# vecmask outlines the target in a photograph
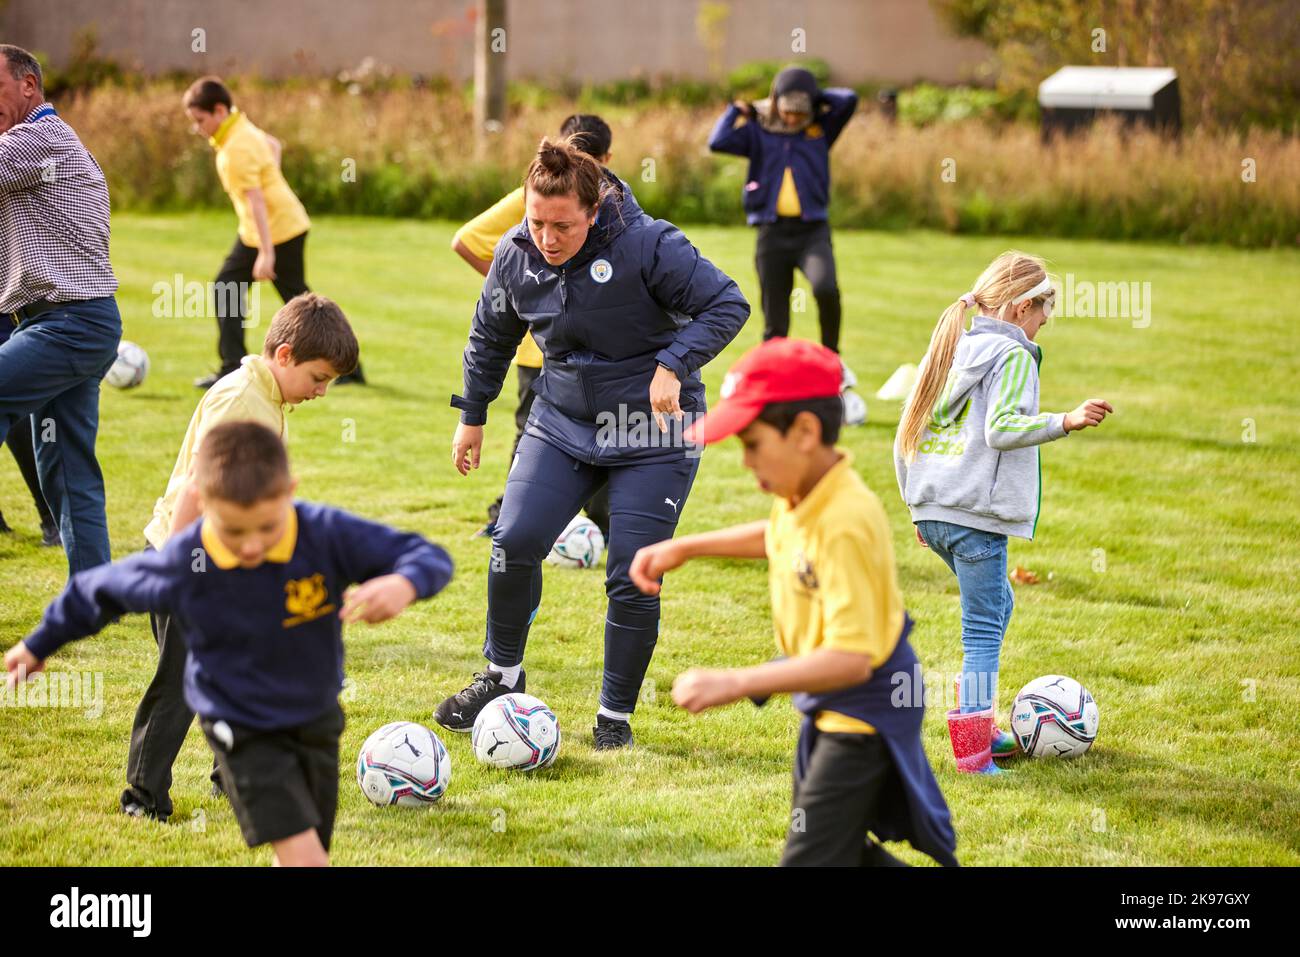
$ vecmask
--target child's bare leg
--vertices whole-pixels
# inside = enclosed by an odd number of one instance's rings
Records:
[[[274,866],[321,867],[329,865],[328,855],[322,844],[315,829],[311,828],[285,839],[272,842],[274,857]]]

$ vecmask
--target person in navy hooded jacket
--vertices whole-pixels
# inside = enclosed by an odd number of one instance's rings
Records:
[[[710,150],[749,158],[743,201],[748,224],[758,227],[756,262],[765,321],[764,340],[789,335],[791,297],[796,267],[807,277],[817,303],[822,344],[838,354],[841,323],[841,304],[828,219],[830,188],[829,150],[855,112],[858,98],[852,90],[839,88],[821,89],[807,69],[789,67],[776,76],[768,99],[755,104],[737,100],[731,104],[713,129],[708,142]],[[845,385],[853,385],[852,374],[845,368]]]
[[[684,428],[707,409],[699,370],[736,338],[750,311],[736,283],[700,254],[676,226],[643,213],[625,184],[567,140],[543,140],[525,176],[526,220],[500,240],[477,307],[463,359],[464,395],[451,398],[461,417],[452,444],[453,463],[463,476],[478,467],[487,407],[498,396],[517,345],[530,330],[546,359],[534,387],[535,401],[511,468],[493,540],[489,569],[485,653],[489,667],[438,706],[433,718],[448,730],[469,732],[480,709],[500,695],[524,691],[523,650],[541,599],[541,563],[561,531],[598,486],[608,482],[610,525],[606,570],[605,667],[594,736],[598,750],[631,745],[630,721],[659,631],[659,598],[642,594],[627,577],[631,559],[640,547],[672,537],[696,473],[700,448],[685,443]]]

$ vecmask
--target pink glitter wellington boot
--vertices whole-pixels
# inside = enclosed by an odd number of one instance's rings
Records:
[[[993,774],[1006,773],[995,765],[992,759],[991,745],[993,713],[991,708],[979,712],[961,713],[958,708],[947,712],[950,738],[958,770],[964,773]]]

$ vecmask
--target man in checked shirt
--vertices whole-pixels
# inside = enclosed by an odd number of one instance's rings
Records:
[[[0,348],[0,441],[19,419],[30,416],[41,491],[59,524],[71,574],[110,561],[103,477],[95,456],[100,381],[115,360],[122,324],[113,294],[118,286],[109,261],[109,199],[104,173],[73,131],[45,101],[40,67],[30,53],[18,47],[0,44],[0,320],[14,329]]]

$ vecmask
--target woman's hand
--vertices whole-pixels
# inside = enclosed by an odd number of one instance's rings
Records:
[[[917,541],[921,547],[928,548],[929,546],[922,536],[918,526],[914,526],[915,533]]]
[[[708,708],[729,704],[744,696],[738,676],[734,670],[699,669],[695,668],[680,674],[673,683],[672,692],[674,702],[691,713],[697,713]]]
[[[645,594],[658,595],[661,589],[660,580],[667,571],[680,567],[688,558],[679,540],[668,539],[639,549],[635,554],[629,569],[629,577],[633,584]]]
[[[479,468],[484,426],[467,425],[462,423],[457,426],[452,445],[452,463],[463,476],[468,475],[470,470]]]
[[[1103,399],[1090,399],[1071,412],[1065,415],[1063,425],[1065,432],[1077,431],[1090,426],[1097,426],[1103,421],[1107,414],[1113,413],[1113,407]]]
[[[674,372],[663,365],[658,365],[650,385],[649,394],[652,411],[661,432],[668,432],[668,426],[664,414],[669,412],[680,422],[684,415],[679,403],[681,384]]]

